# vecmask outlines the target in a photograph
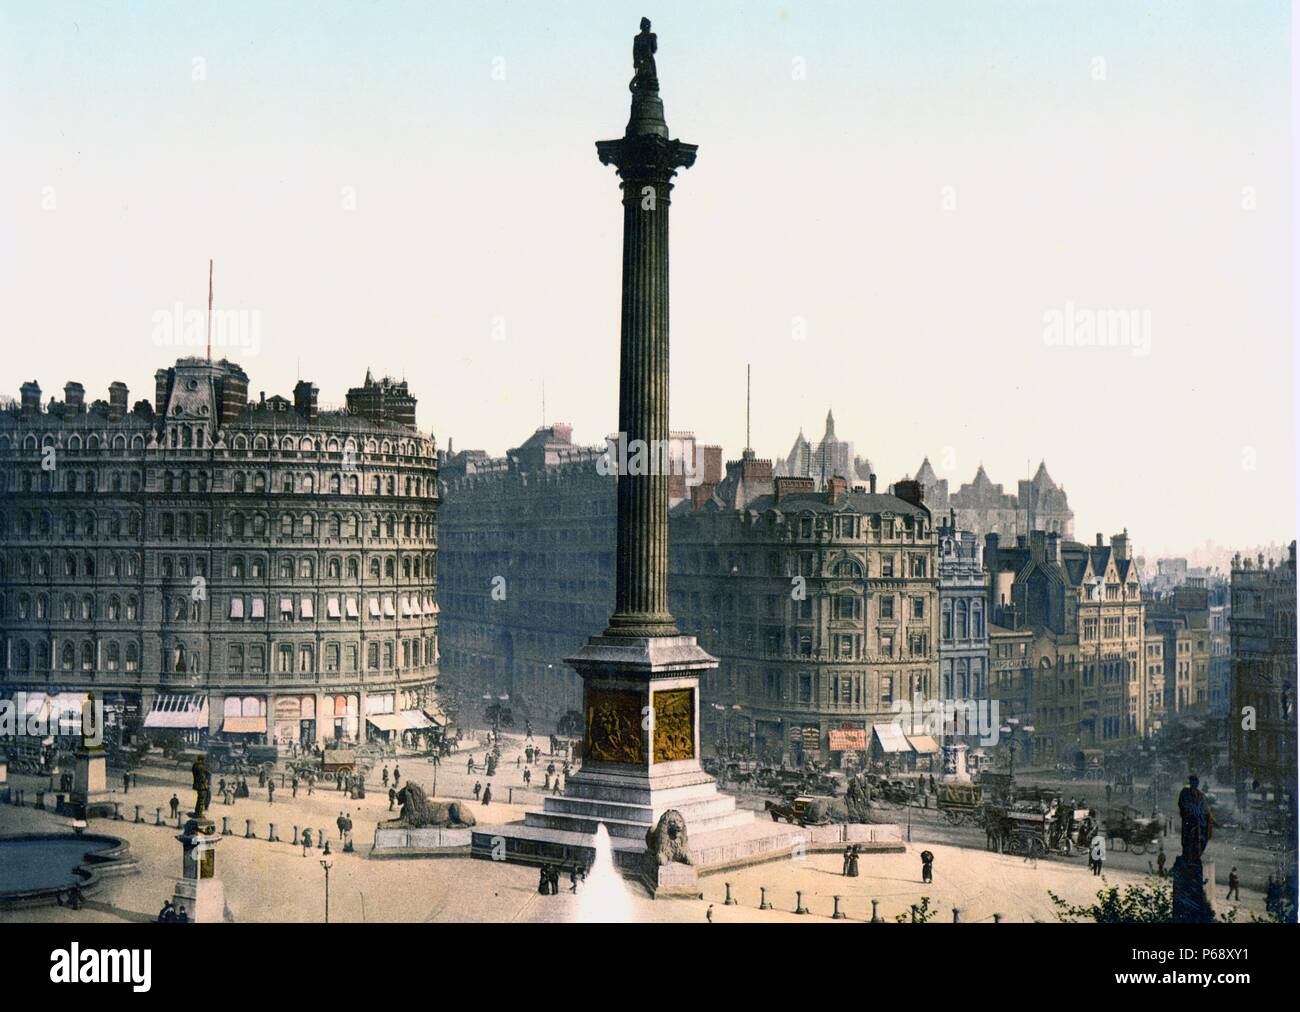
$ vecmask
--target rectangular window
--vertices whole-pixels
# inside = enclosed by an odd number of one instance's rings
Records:
[[[244,616],[244,601],[241,595],[230,598],[230,618],[233,620],[242,620]]]
[[[255,596],[251,598],[251,606],[250,617],[255,620],[265,618],[265,600],[259,596]]]

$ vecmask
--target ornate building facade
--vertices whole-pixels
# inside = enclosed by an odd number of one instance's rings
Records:
[[[988,574],[983,565],[983,545],[973,533],[953,527],[951,514],[938,528],[939,550],[938,554],[940,625],[939,653],[940,663],[940,686],[942,698],[952,700],[981,699],[989,697],[989,625],[987,621]]]
[[[508,697],[516,719],[551,720],[582,708],[582,682],[563,660],[605,627],[614,601],[614,573],[617,454],[606,455],[608,446],[574,444],[570,425],[546,425],[500,459],[477,450],[445,453],[441,473],[439,581],[445,679],[463,699]],[[699,446],[690,432],[674,432],[667,448],[672,502],[717,484],[722,450],[715,446]]]
[[[1029,662],[1033,670],[1027,708],[1035,730],[1029,745],[1032,757],[1042,761],[1067,761],[1076,750],[1132,748],[1152,733],[1151,699],[1164,688],[1149,684],[1145,645],[1146,616],[1141,584],[1127,533],[1116,535],[1107,546],[1099,533],[1095,546],[1062,540],[1057,534],[1035,531],[1006,546],[995,533],[986,536],[985,563],[990,573],[989,602],[994,622],[1000,627],[998,642],[1007,642],[1006,631],[1030,631]]]
[[[937,537],[931,515],[915,485],[902,485],[892,494],[876,493],[874,484],[850,490],[843,478],[834,477],[818,492],[812,478],[774,477],[772,463],[746,452],[711,495],[675,507],[670,523],[670,605],[682,628],[721,662],[702,682],[702,734],[708,742],[750,747],[758,756],[795,761],[811,757],[839,761],[851,740],[874,747],[878,730],[892,744],[896,701],[939,698],[939,595]],[[938,749],[934,742],[902,743],[928,756]]]
[[[41,405],[37,383],[24,384],[21,401],[0,412],[0,691],[32,701],[94,692],[122,730],[169,729],[196,739],[215,734],[258,743],[315,742],[428,730],[438,667],[436,446],[414,427],[414,401],[404,383],[371,378],[348,394],[348,410],[320,411],[315,386],[299,381],[292,400],[275,396],[248,401],[248,377],[236,363],[186,357],[155,374],[154,398],[129,407],[127,386],[113,382],[108,400],[86,404],[81,384],[68,383],[63,400]]]
[[[1231,573],[1231,688],[1230,751],[1239,811],[1249,814],[1252,822],[1272,820],[1286,832],[1294,848],[1297,763],[1296,713],[1297,662],[1296,617],[1296,543],[1292,540],[1287,559],[1266,563],[1262,554],[1255,560],[1234,558]]]

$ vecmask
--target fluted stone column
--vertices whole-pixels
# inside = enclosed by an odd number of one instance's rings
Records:
[[[669,315],[669,212],[673,178],[678,169],[693,165],[698,146],[670,139],[655,78],[634,91],[630,120],[624,138],[596,143],[601,163],[615,166],[621,178],[624,208],[619,422],[620,458],[626,457],[629,467],[619,474],[617,485],[617,561],[614,610],[606,635],[656,637],[680,635],[668,607],[667,584],[668,565]]]

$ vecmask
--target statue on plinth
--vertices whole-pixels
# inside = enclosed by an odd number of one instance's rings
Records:
[[[204,756],[201,752],[192,766],[192,786],[196,794],[194,816],[196,820],[201,820],[211,801],[210,774],[205,765]]]
[[[1199,789],[1199,779],[1195,774],[1188,778],[1188,785],[1182,789],[1177,799],[1177,803],[1181,821],[1181,841],[1183,857],[1191,861],[1200,861],[1211,837],[1214,820],[1205,796]]]
[[[640,33],[634,38],[633,49],[633,59],[635,74],[629,86],[631,91],[658,91],[657,71],[655,57],[657,50],[657,36],[651,30],[651,21],[643,17],[640,22]]]

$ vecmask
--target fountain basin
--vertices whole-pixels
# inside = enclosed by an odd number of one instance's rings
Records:
[[[136,864],[128,843],[118,837],[89,833],[80,834],[48,833],[0,837],[0,910],[56,904],[78,886],[82,896],[91,895],[102,886],[104,879],[134,872]]]

